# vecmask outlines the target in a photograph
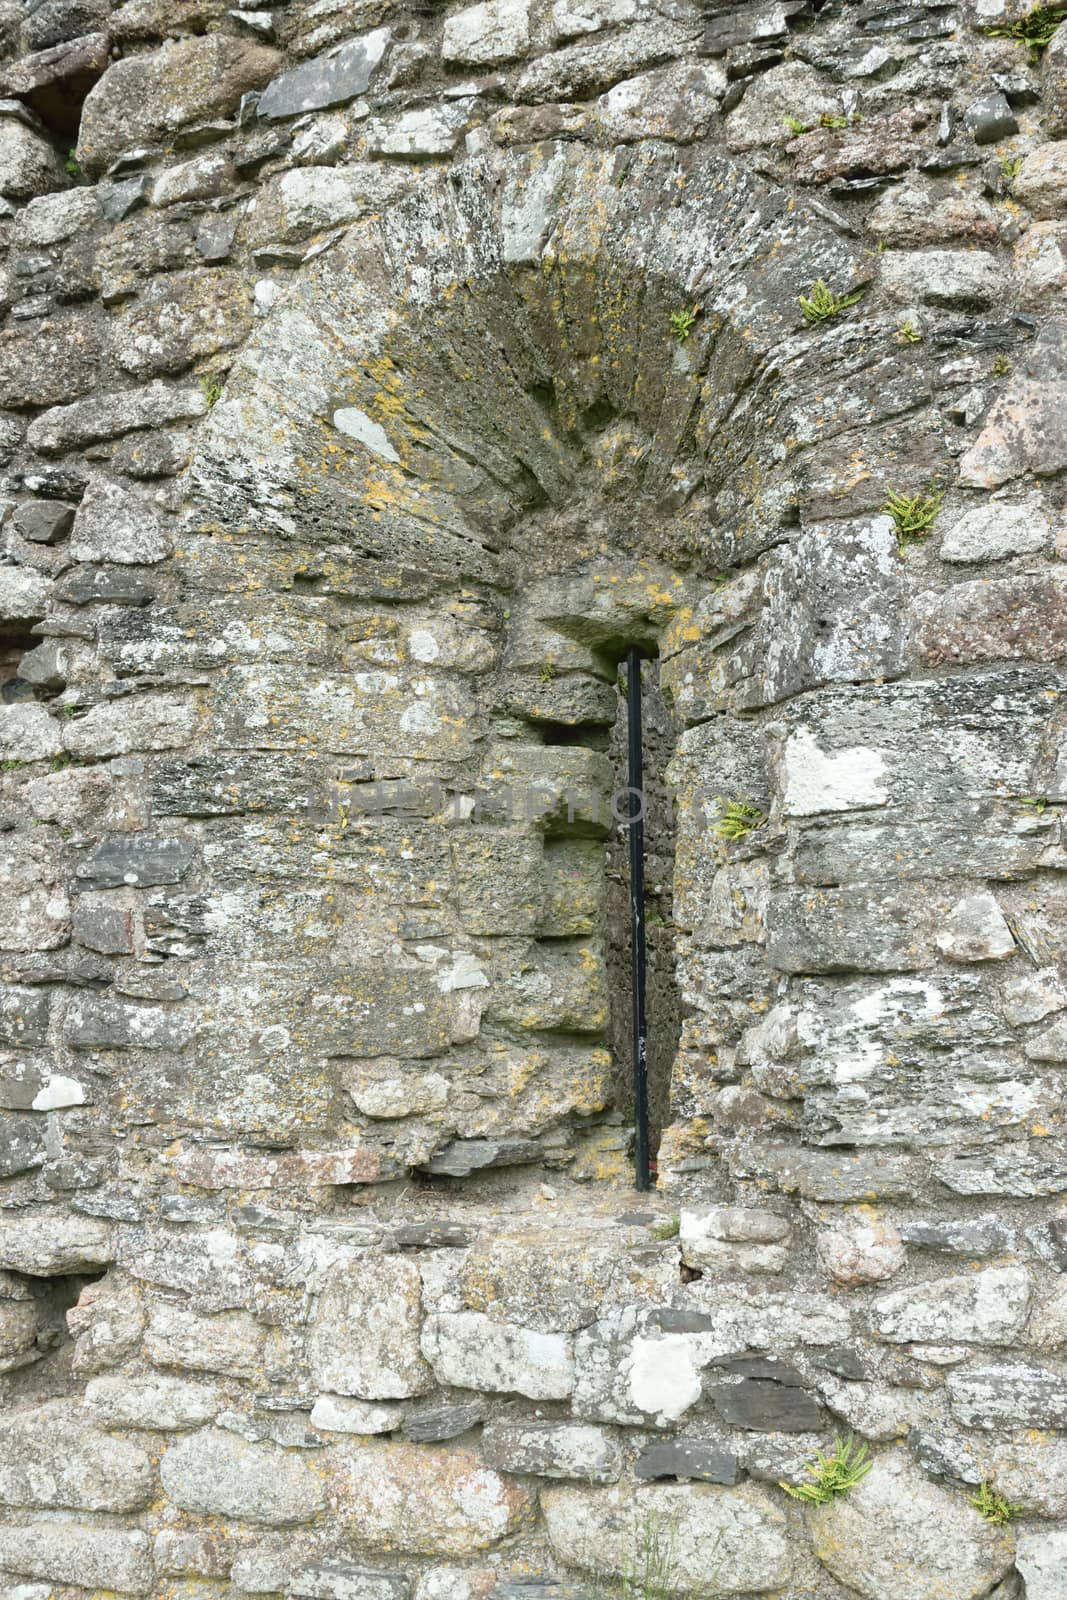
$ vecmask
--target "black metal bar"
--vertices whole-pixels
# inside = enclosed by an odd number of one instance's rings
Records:
[[[633,1086],[636,1142],[635,1149],[635,1186],[640,1192],[651,1189],[647,1072],[646,961],[644,871],[644,798],[642,759],[642,714],[641,657],[637,648],[632,646],[627,651],[627,673],[628,775],[630,810],[629,830],[632,961]]]

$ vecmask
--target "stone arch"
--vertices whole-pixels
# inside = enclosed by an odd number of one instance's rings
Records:
[[[805,438],[783,424],[782,403],[816,389],[828,412],[826,353],[802,317],[798,299],[821,277],[843,294],[869,281],[869,262],[833,213],[800,205],[748,167],[700,152],[650,144],[604,153],[555,144],[497,162],[475,161],[351,230],[284,296],[240,358],[198,439],[179,563],[187,591],[212,593],[210,625],[224,638],[247,637],[212,684],[199,743],[206,762],[266,761],[275,788],[315,780],[326,825],[377,850],[366,809],[382,804],[396,844],[406,794],[420,838],[399,851],[433,874],[434,889],[366,876],[324,968],[307,949],[305,975],[323,1012],[350,1020],[320,1037],[291,1024],[301,961],[293,947],[243,933],[264,982],[281,960],[288,999],[266,1032],[249,1021],[246,1046],[264,1052],[265,1093],[212,1068],[206,1104],[190,1099],[192,1121],[240,1137],[324,1137],[336,1116],[336,1080],[300,1058],[342,1057],[369,1148],[386,1127],[384,1167],[368,1154],[368,1177],[413,1164],[456,1175],[487,1161],[574,1160],[573,1126],[590,1132],[607,1106],[601,951],[588,839],[606,830],[556,809],[524,830],[442,828],[428,789],[440,780],[446,807],[481,809],[511,772],[606,800],[605,760],[584,736],[614,720],[613,664],[627,640],[654,649],[679,732],[723,710],[746,714],[816,682],[886,677],[899,669],[890,617],[839,620],[832,599],[842,563],[852,595],[877,589],[895,603],[888,525],[867,523],[879,485],[812,483]],[[712,783],[765,809],[769,799],[743,720],[735,723],[726,760],[730,782],[680,750],[682,902],[691,925],[705,887]],[[276,818],[264,874],[301,877],[317,903],[339,868],[285,835]],[[232,1013],[237,975],[224,959],[205,980],[208,1007]],[[831,383],[844,393],[871,358],[846,334]],[[683,932],[683,981],[700,1007],[690,925]],[[835,493],[853,517],[811,527]],[[684,1122],[694,1119],[684,1065],[676,1083]],[[792,551],[799,537],[820,546],[803,571]],[[872,415],[847,416],[837,423],[846,441]],[[413,893],[426,906],[421,923],[400,907]],[[374,893],[386,909],[376,932],[368,910]],[[692,312],[681,338],[671,319]]]

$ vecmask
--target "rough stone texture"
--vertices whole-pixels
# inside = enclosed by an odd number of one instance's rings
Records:
[[[210,34],[203,38],[172,41],[153,52],[114,62],[88,96],[82,110],[76,158],[87,171],[99,173],[120,154],[141,144],[164,139],[191,122],[232,113],[245,92],[262,88],[273,76],[282,60],[276,51],[251,41],[220,34]]]
[[[1021,1564],[1033,1586],[1055,1571],[1066,1508],[1064,950],[1064,280],[1064,29],[1040,55],[985,29],[1021,20],[1027,0],[883,4],[727,3],[305,0],[252,12],[174,0],[0,2],[0,334],[0,765],[0,1335],[7,1485],[0,1565],[20,1600],[51,1587],[425,1600],[571,1600],[632,1566],[649,1516],[681,1521],[679,1592],[978,1594],[1018,1600],[1007,1545],[965,1500],[983,1478],[1020,1506]],[[630,644],[643,653],[654,1194],[630,1189],[626,836],[617,802],[630,708],[617,669]],[[775,1485],[798,1483],[836,1431],[864,1439],[876,1459],[866,1492],[825,1510],[858,1526],[837,1543]],[[938,496],[931,527],[902,542],[886,502]]]
[[[684,1592],[706,1592],[712,1586],[725,1596],[772,1589],[786,1582],[790,1568],[785,1518],[766,1491],[752,1484],[735,1489],[699,1485],[639,1489],[627,1500],[616,1490],[553,1488],[542,1492],[542,1503],[552,1547],[561,1560],[591,1571],[616,1575],[639,1568],[641,1557],[641,1517],[654,1513],[672,1528],[672,1585]]]
[[[832,1573],[867,1600],[896,1600],[904,1592],[944,1596],[946,1600],[980,1600],[1013,1565],[1014,1543],[1008,1533],[976,1520],[973,1510],[960,1498],[932,1485],[899,1451],[882,1455],[856,1489],[808,1513],[815,1552]]]
[[[370,1548],[436,1555],[463,1555],[492,1546],[521,1527],[533,1508],[526,1490],[483,1466],[477,1456],[466,1450],[443,1451],[417,1445],[376,1443],[336,1450],[330,1465],[330,1493],[343,1527]]]
[[[203,1514],[229,1516],[277,1526],[300,1524],[311,1520],[325,1503],[325,1490],[311,1462],[299,1452],[288,1452],[266,1444],[251,1443],[217,1429],[205,1429],[170,1447],[161,1458],[160,1478],[171,1501],[181,1509]]]

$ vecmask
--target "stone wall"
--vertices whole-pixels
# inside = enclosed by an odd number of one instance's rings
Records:
[[[328,0],[229,10],[218,0],[0,0],[0,310],[2,912],[0,933],[0,1594],[415,1600],[774,1595],[784,1600],[1060,1600],[1067,1591],[1067,917],[1064,512],[1067,241],[1067,26],[1016,1],[491,0],[474,6]],[[650,740],[658,834],[657,1021],[682,1003],[654,1196],[634,1196],[616,1042],[625,1034],[618,820],[618,663],[631,643],[653,657],[666,708]],[[813,1507],[785,1493],[837,1434],[865,1442],[874,1466],[850,1494]],[[1011,1504],[1009,1521],[983,1519],[979,1491]]]

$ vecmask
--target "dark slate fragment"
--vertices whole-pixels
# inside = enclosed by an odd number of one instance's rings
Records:
[[[405,1600],[410,1592],[410,1580],[404,1573],[366,1568],[341,1559],[333,1558],[302,1568],[295,1573],[284,1592],[295,1600],[333,1600],[342,1595],[357,1600]]]
[[[349,40],[340,47],[301,64],[273,79],[261,95],[257,108],[259,119],[271,121],[343,104],[365,93],[384,52],[387,37],[384,30],[377,30],[369,35]]]
[[[192,854],[190,845],[184,840],[171,837],[130,836],[114,835],[102,841],[84,859],[78,872],[77,881],[80,887],[111,888],[129,884],[140,887],[178,883],[188,870]]]
[[[424,1169],[431,1175],[463,1177],[483,1168],[533,1163],[542,1159],[543,1151],[537,1143],[527,1140],[508,1140],[456,1139],[434,1154]]]
[[[153,581],[132,568],[122,567],[79,565],[64,575],[57,584],[55,594],[58,600],[71,605],[111,604],[147,605],[154,599],[157,591]]]
[[[47,989],[21,986],[6,986],[0,990],[0,1045],[40,1046],[44,1044],[47,1033],[51,995]]]
[[[1017,133],[1019,125],[1009,102],[1002,92],[996,91],[980,98],[969,105],[964,114],[964,120],[968,130],[978,145],[992,144]]]
[[[31,1114],[25,1116],[9,1112],[0,1112],[0,1179],[7,1178],[42,1166],[46,1158],[44,1143],[44,1119]]]
[[[422,1407],[410,1413],[404,1421],[403,1436],[411,1442],[426,1443],[445,1441],[459,1436],[484,1421],[487,1413],[486,1403],[480,1400],[455,1403],[446,1402]]]
[[[737,1456],[723,1446],[707,1441],[680,1438],[647,1446],[637,1457],[634,1466],[635,1476],[640,1480],[654,1480],[666,1478],[689,1479],[731,1486],[739,1480],[739,1465]]]
[[[66,537],[70,532],[73,524],[76,507],[60,502],[42,499],[24,502],[17,507],[13,515],[14,526],[22,537],[32,542],[52,544]]]
[[[397,1228],[394,1235],[395,1244],[401,1249],[449,1248],[461,1248],[471,1244],[473,1235],[460,1225],[448,1223],[408,1224]]]
[[[991,1217],[947,1219],[920,1218],[904,1221],[899,1226],[901,1237],[905,1243],[936,1252],[981,1257],[998,1255],[1012,1247],[1014,1234],[1010,1228]]]
[[[735,1385],[715,1385],[708,1392],[723,1423],[755,1431],[780,1432],[818,1432],[826,1420],[821,1407],[806,1391],[768,1379],[747,1378]]]
[[[777,1358],[754,1355],[746,1355],[738,1357],[723,1357],[711,1362],[710,1366],[750,1379],[767,1380],[794,1387],[803,1387],[804,1377],[792,1363]]]

